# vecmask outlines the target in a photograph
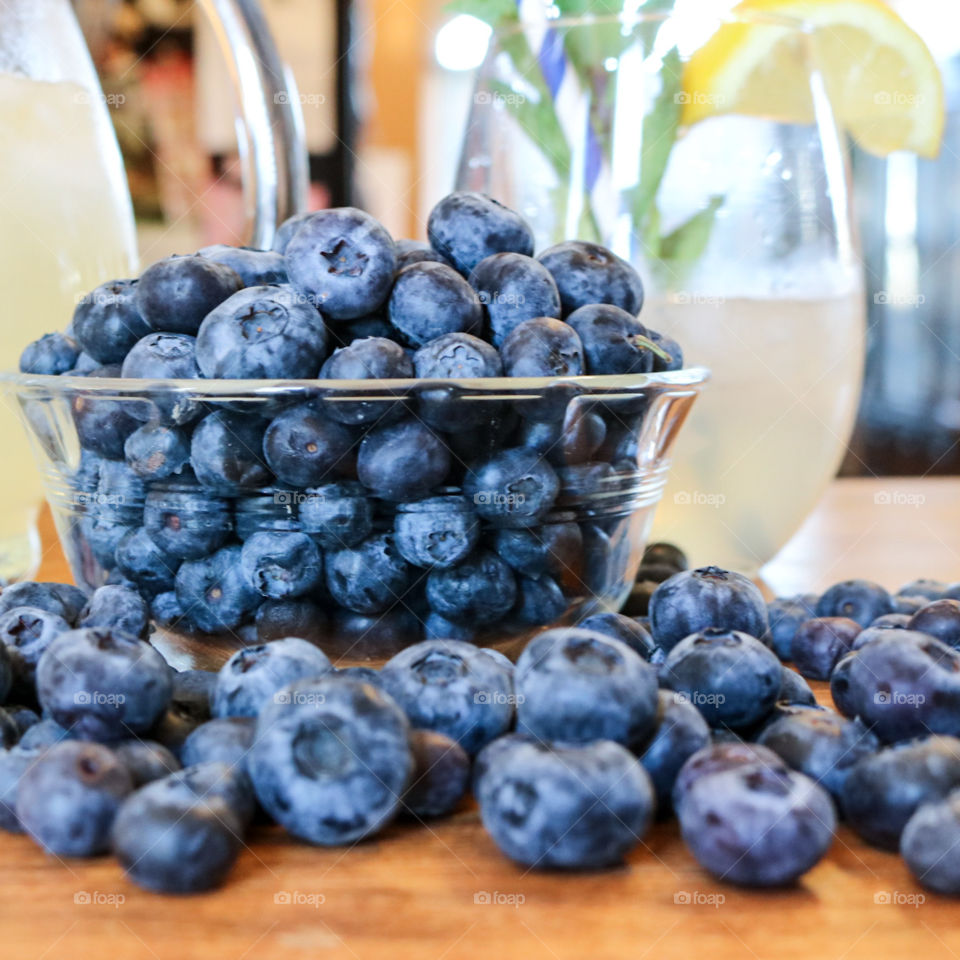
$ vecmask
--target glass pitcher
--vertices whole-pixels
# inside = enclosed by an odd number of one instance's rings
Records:
[[[69,0],[5,0],[0,7],[0,132],[4,145],[0,157],[0,273],[4,321],[0,326],[0,369],[16,369],[23,346],[45,333],[66,328],[79,297],[104,281],[135,275],[137,260],[133,213],[120,153],[97,77]],[[305,204],[307,173],[299,99],[280,60],[256,0],[201,0],[200,6],[215,23],[223,54],[237,89],[239,145],[243,164],[249,244],[269,247],[276,225]],[[11,397],[5,397],[0,408],[0,426],[5,466],[0,483],[0,584],[31,575],[40,561],[36,517],[42,496],[39,479]]]

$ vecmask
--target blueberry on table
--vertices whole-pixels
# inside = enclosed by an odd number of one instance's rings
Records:
[[[187,737],[180,750],[181,761],[186,766],[215,762],[245,770],[247,757],[255,736],[256,720],[251,716],[226,716],[212,719],[196,727]]]
[[[448,261],[441,254],[434,250],[425,242],[410,239],[403,238],[395,240],[395,249],[397,257],[397,264],[396,268],[398,273],[406,267],[416,263],[429,262],[441,263],[449,265]]]
[[[403,601],[414,581],[414,571],[398,551],[393,534],[378,534],[368,538],[354,547],[330,550],[325,557],[326,583],[332,597],[340,605],[354,612],[369,615],[378,614]]]
[[[859,716],[883,742],[897,742],[932,733],[960,735],[960,653],[935,638],[910,630],[890,630],[888,636],[877,638],[839,660],[830,679],[831,693],[839,711],[850,717]]]
[[[529,643],[517,661],[515,679],[517,694],[518,730],[539,739],[581,743],[597,740],[613,740],[632,748],[641,747],[655,728],[657,709],[657,672],[637,654],[623,643],[593,631],[565,627],[546,631]]]
[[[162,778],[181,769],[181,765],[171,750],[162,744],[150,741],[131,739],[116,744],[113,749],[116,756],[126,767],[130,775],[134,788],[138,788],[146,784]]]
[[[217,675],[216,671],[201,669],[188,669],[172,673],[172,704],[181,707],[202,722],[211,717],[211,700]]]
[[[426,592],[431,609],[447,619],[474,625],[490,625],[501,619],[511,610],[517,598],[516,578],[510,567],[494,553],[484,549],[479,549],[458,564],[448,568],[434,568],[427,577]]]
[[[909,869],[922,885],[936,892],[951,895],[960,894],[960,866],[956,857],[949,854],[960,844],[960,792],[955,792],[946,799],[921,806],[908,822],[901,836],[900,851]]]
[[[466,494],[471,497],[481,518],[498,527],[529,527],[537,525],[553,506],[560,489],[560,482],[554,469],[537,452],[521,447],[502,450],[487,459],[472,465],[466,475],[463,486]]]
[[[814,618],[818,595],[806,594],[789,597],[779,597],[768,604],[769,633],[773,650],[782,661],[789,661],[792,657],[791,644],[799,626],[805,621]]]
[[[474,290],[455,269],[445,264],[422,262],[407,266],[396,275],[387,306],[388,318],[399,340],[415,348],[443,335],[454,333],[475,333],[481,330],[483,316],[481,307]]]
[[[586,372],[592,375],[626,374],[647,373],[652,370],[655,353],[650,348],[647,328],[633,315],[615,306],[599,304],[588,304],[568,315],[565,320],[577,333],[582,343]]]
[[[479,521],[472,506],[463,496],[439,496],[398,505],[394,526],[396,545],[402,556],[414,566],[448,568],[464,560],[474,549],[480,537]]]
[[[616,613],[609,612],[591,615],[577,624],[580,629],[593,631],[623,642],[648,662],[654,662],[661,651],[656,646],[649,631],[631,617]]]
[[[932,601],[945,598],[950,588],[948,584],[938,580],[927,578],[919,578],[906,583],[897,590],[896,596],[922,596]]]
[[[679,813],[682,836],[689,849],[702,867],[719,879],[743,886],[769,887],[789,885],[814,866],[824,855],[832,842],[836,823],[836,814],[828,793],[807,776],[781,767],[756,764],[737,767],[702,777],[686,790]]]
[[[367,213],[351,206],[318,211],[304,219],[287,245],[285,251],[286,268],[291,284],[329,319],[337,321],[353,319],[372,313],[384,303],[390,292],[396,266],[396,255],[392,238],[382,225]]]
[[[270,284],[284,284],[288,281],[283,253],[273,250],[260,250],[249,247],[236,247],[224,244],[216,244],[204,247],[197,251],[197,255],[225,265],[236,272],[245,287],[251,287]]]
[[[153,541],[170,556],[178,559],[195,560],[203,558],[215,551],[227,541],[233,527],[229,501],[214,497],[198,487],[174,486],[167,488],[155,484],[147,495],[144,506],[143,523],[144,528]]]
[[[184,561],[178,570],[175,580],[176,596],[185,614],[193,624],[201,630],[214,633],[237,628],[257,608],[262,598],[243,572],[241,561],[241,546],[227,545],[201,559]]]
[[[413,730],[409,738],[414,760],[414,774],[410,785],[403,798],[405,812],[419,819],[438,818],[452,813],[461,802],[469,787],[470,771],[470,759],[462,747],[448,736],[431,730]]]
[[[134,302],[141,316],[154,331],[195,335],[207,314],[243,287],[243,282],[238,274],[228,266],[198,255],[179,256],[175,255],[154,263],[143,272],[136,287]]]
[[[77,628],[100,628],[119,632],[132,637],[146,638],[149,624],[149,607],[138,591],[129,589],[123,586],[108,584],[98,588],[91,596],[77,620]]]
[[[277,599],[302,596],[318,588],[323,583],[323,565],[321,553],[315,542],[305,533],[262,530],[253,534],[244,542],[241,553],[241,567],[249,581],[262,596]]]
[[[275,252],[284,254],[287,246],[294,235],[304,223],[312,216],[312,212],[303,212],[294,215],[288,218],[279,225],[275,234],[271,249]]]
[[[805,707],[794,707],[782,714],[765,728],[756,741],[777,753],[789,767],[807,775],[822,785],[840,803],[848,777],[859,760],[872,756],[879,747],[878,739],[858,720],[849,720],[831,711]]]
[[[514,702],[512,672],[472,644],[454,640],[427,640],[412,645],[394,655],[382,668],[380,674],[382,686],[405,712],[414,728],[440,732],[458,743],[470,755],[477,753],[485,744],[507,732],[513,726]]]
[[[581,375],[584,371],[584,348],[575,329],[562,321],[545,317],[538,317],[519,323],[503,340],[500,349],[505,375],[513,377],[561,377]],[[525,405],[520,408],[523,414]]]
[[[478,760],[475,791],[484,827],[504,854],[526,867],[545,869],[589,870],[615,866],[643,839],[654,813],[655,799],[652,783],[640,763],[620,744],[602,740],[582,745],[546,745],[514,735],[493,742]]]
[[[136,474],[146,480],[162,480],[182,473],[190,459],[190,434],[177,426],[168,426],[155,421],[141,426],[127,437],[124,444],[124,455],[126,462]]]
[[[320,369],[320,379],[345,380],[361,380],[408,379],[414,376],[413,362],[405,349],[392,340],[380,337],[370,337],[351,342],[348,346],[335,350]],[[366,424],[375,422],[385,416],[396,415],[399,409],[397,399],[388,396],[372,395],[366,400],[342,399],[332,394],[325,397],[324,412],[337,421],[347,424]]]
[[[196,358],[204,377],[238,379],[286,379],[313,378],[327,355],[329,336],[323,318],[314,305],[303,300],[291,286],[250,286],[227,299],[206,316],[197,333]]]
[[[357,457],[357,474],[361,482],[378,498],[393,501],[420,500],[444,482],[450,470],[451,460],[449,448],[432,430],[417,419],[406,419],[399,422],[376,426],[367,433],[360,445]]]
[[[369,535],[373,527],[373,506],[362,485],[357,482],[346,481],[307,488],[299,505],[299,519],[303,530],[315,538],[320,545],[326,549],[356,546]]]
[[[499,347],[516,326],[525,321],[538,317],[560,318],[561,314],[560,296],[555,282],[549,271],[536,260],[523,254],[506,252],[494,254],[480,261],[469,275],[469,283],[476,291],[485,313],[493,343]]]
[[[134,344],[151,332],[151,325],[141,314],[137,301],[138,279],[124,279],[106,282],[84,296],[75,309],[70,327],[72,334],[81,350],[99,364],[120,364]]]
[[[821,596],[817,604],[816,613],[817,617],[845,617],[856,621],[862,627],[866,627],[879,616],[894,612],[893,602],[888,592],[881,585],[865,580],[847,580],[828,588]]]
[[[939,599],[931,602],[922,607],[911,617],[907,629],[917,631],[931,635],[952,647],[960,647],[960,601],[953,599]]]
[[[200,485],[213,493],[225,496],[235,496],[244,491],[266,486],[272,482],[273,476],[265,461],[264,448],[266,422],[254,416],[217,409],[198,423],[191,437],[191,466]]]
[[[40,656],[57,637],[71,629],[71,625],[58,614],[32,606],[12,607],[0,615],[0,643],[3,647],[0,657],[0,703],[4,700],[9,692],[15,672],[19,679],[32,682]]]
[[[81,350],[72,338],[60,333],[47,334],[32,342],[22,351],[19,362],[19,369],[22,373],[38,375],[59,375],[73,371]]]
[[[759,638],[764,636],[768,630],[767,607],[762,595],[754,583],[743,575],[712,566],[674,575],[657,587],[650,599],[650,617],[655,641],[666,650],[672,649],[680,640],[700,630],[711,627],[737,631]]]
[[[330,419],[318,410],[316,404],[306,403],[285,409],[271,421],[263,437],[263,456],[279,482],[296,487],[314,487],[335,476],[351,474],[356,466],[353,451],[355,440],[353,433],[342,424]]]
[[[532,256],[534,240],[531,228],[521,216],[489,196],[473,192],[455,192],[446,196],[433,207],[428,218],[427,231],[431,246],[449,260],[459,272],[466,276],[485,258],[497,253],[509,252]]]
[[[9,749],[0,750],[0,829],[10,833],[23,833],[23,828],[16,813],[16,801],[19,782],[25,772],[42,753],[42,749],[25,746],[21,744]]]
[[[138,585],[139,589],[150,596],[173,589],[179,561],[161,548],[150,536],[142,526],[127,532],[118,543],[115,553],[117,567],[120,572]]]
[[[293,835],[316,845],[350,844],[381,829],[399,810],[414,769],[407,718],[393,700],[371,685],[335,675],[328,678],[297,683],[285,688],[259,715],[256,738],[248,758],[248,769],[259,799],[266,811]]]
[[[645,548],[641,561],[643,565],[652,565],[670,567],[676,572],[681,572],[688,569],[688,561],[684,552],[674,544],[660,541],[648,544]]]
[[[781,663],[781,684],[777,700],[778,704],[813,706],[817,705],[816,697],[806,680],[799,672]]]
[[[790,646],[790,658],[803,676],[810,679],[828,680],[838,660],[852,649],[861,630],[857,621],[845,617],[829,616],[804,620],[797,629]]]
[[[782,680],[780,663],[774,654],[754,637],[739,631],[710,627],[687,637],[670,650],[660,672],[660,684],[687,699],[697,707],[711,727],[725,726],[734,729],[748,728],[762,719],[772,710],[779,694]]]
[[[635,316],[641,311],[644,299],[643,285],[639,275],[633,267],[608,249],[597,244],[576,240],[559,243],[540,253],[537,259],[553,276],[558,288],[564,317],[583,306],[591,304],[608,304],[616,306]]]

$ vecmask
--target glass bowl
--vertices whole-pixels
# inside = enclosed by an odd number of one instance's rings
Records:
[[[152,639],[176,667],[216,667],[239,646],[291,634],[317,641],[337,664],[377,663],[423,637],[454,637],[496,647],[509,654],[539,630],[620,606],[631,588],[668,470],[670,448],[709,372],[692,368],[669,373],[541,379],[335,381],[147,380],[6,374],[4,387],[17,402],[35,453],[58,532],[77,584],[91,590],[109,581],[135,585],[149,601],[156,626]],[[164,475],[190,451],[182,472]]]

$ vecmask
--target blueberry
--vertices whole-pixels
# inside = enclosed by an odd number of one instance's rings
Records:
[[[232,529],[232,522],[228,501],[212,497],[200,488],[180,487],[162,488],[155,485],[147,495],[144,507],[143,526],[157,546],[174,558],[194,560],[205,557],[226,542]]]
[[[414,566],[445,568],[455,566],[471,553],[479,540],[480,532],[478,520],[470,503],[461,496],[440,496],[398,505],[395,521],[395,537],[397,548],[405,559]]]
[[[791,659],[800,673],[809,679],[827,680],[841,657],[852,649],[861,628],[855,620],[838,616],[808,619],[800,624],[791,643]]]
[[[74,312],[71,324],[72,335],[83,352],[100,364],[119,364],[134,344],[150,332],[151,326],[141,314],[137,302],[138,280],[114,280],[100,285],[81,299]]]
[[[907,629],[911,619],[910,615],[902,613],[893,613],[884,615],[873,621],[867,629]]]
[[[317,211],[301,223],[285,249],[286,269],[292,284],[328,317],[334,320],[345,320],[360,317],[375,311],[388,297],[396,266],[396,255],[392,239],[383,226],[366,213],[351,206]]]
[[[362,485],[356,482],[341,482],[308,488],[299,507],[299,518],[304,531],[314,537],[326,550],[355,546],[369,535],[373,527],[373,506]]]
[[[9,709],[0,707],[0,749],[7,749],[14,746],[21,737],[21,730]]]
[[[893,630],[840,659],[831,676],[831,693],[838,709],[848,717],[859,716],[885,742],[901,741],[932,733],[960,735],[960,653],[932,637],[910,630]]]
[[[896,613],[900,613],[912,615],[918,611],[929,603],[929,599],[923,596],[908,596],[899,594],[892,597],[893,606]]]
[[[413,644],[392,657],[381,670],[381,684],[405,712],[414,727],[443,733],[460,744],[468,754],[474,755],[487,743],[511,729],[514,716],[514,698],[511,672],[472,644],[451,640],[429,640]]]
[[[271,249],[275,252],[284,254],[287,246],[294,235],[299,229],[312,215],[310,212],[303,212],[291,216],[280,224],[276,231]]]
[[[103,853],[109,849],[111,827],[122,801],[133,790],[133,782],[125,765],[111,750],[99,744],[67,741],[50,747],[21,774],[17,790],[16,815],[24,830],[47,851],[57,856],[85,857]]]
[[[654,639],[658,644],[668,651],[684,638],[700,630],[713,627],[742,632],[758,638],[766,634],[768,626],[766,605],[758,588],[746,576],[711,566],[676,574],[657,587],[650,600],[650,615]]]
[[[115,754],[127,769],[135,789],[180,770],[180,763],[169,749],[161,744],[149,741],[129,740],[118,744],[113,748]]]
[[[583,463],[594,458],[605,440],[607,426],[601,415],[586,409],[575,401],[567,403],[562,419],[546,420],[532,420],[526,417],[522,422],[518,436],[522,445],[536,450],[544,455],[555,467]]]
[[[175,580],[176,595],[186,615],[200,630],[213,633],[237,628],[249,614],[254,612],[260,601],[260,595],[249,582],[242,569],[240,546],[228,545],[201,559],[184,561],[178,570]]]
[[[413,361],[403,347],[391,340],[379,337],[368,337],[351,343],[347,346],[334,351],[320,370],[320,379],[337,380],[364,380],[405,379],[414,377]],[[386,416],[395,416],[399,409],[396,400],[388,396],[376,395],[364,400],[352,400],[331,396],[326,398],[325,413],[339,422],[349,424],[361,424],[372,423]]]
[[[165,778],[151,783],[132,794],[119,810],[112,830],[112,841],[115,854],[130,880],[145,889],[160,893],[194,893],[220,886],[225,879],[241,848],[241,826],[229,804],[221,795],[196,795]]]
[[[931,635],[952,647],[960,647],[960,601],[952,599],[941,599],[929,603],[913,614],[906,629],[917,631]]]
[[[743,729],[755,724],[771,711],[777,700],[781,684],[781,666],[775,655],[754,637],[742,632],[711,627],[685,638],[669,652],[660,672],[660,683],[690,700],[702,713],[710,726],[725,726],[735,729]]]
[[[312,304],[303,300],[290,286],[251,286],[235,294],[211,311],[200,326],[196,342],[197,363],[205,377],[239,379],[293,379],[314,377],[327,354],[329,336],[322,316]]]
[[[490,458],[470,466],[464,481],[464,490],[473,500],[479,515],[496,526],[509,527],[528,527],[536,525],[552,507],[561,486],[555,470],[536,452],[523,448],[504,449]]]
[[[831,844],[836,823],[836,815],[828,793],[810,778],[787,769],[758,764],[738,767],[699,778],[687,791],[680,809],[680,825],[684,841],[702,867],[719,879],[745,886],[770,887],[790,884],[816,864],[824,855]]]
[[[757,742],[771,749],[780,756],[788,766],[805,774],[819,783],[839,802],[849,775],[859,760],[872,755],[878,748],[878,740],[857,720],[849,720],[831,711],[805,707],[795,707],[765,727]]]
[[[190,629],[192,625],[188,625],[182,606],[176,596],[175,590],[169,590],[158,594],[151,598],[150,603],[151,616],[158,626],[166,628],[173,629],[181,626],[185,629]]]
[[[32,681],[40,656],[57,637],[71,629],[71,625],[58,614],[33,606],[12,607],[0,616],[0,644],[4,645],[0,656],[0,703],[10,691],[14,664],[21,678]]]
[[[504,617],[513,606],[517,596],[516,578],[511,568],[492,552],[482,549],[476,551],[456,566],[432,570],[427,579],[427,598],[432,610],[453,621],[484,625],[494,623]]]
[[[166,708],[171,698],[172,686],[169,668],[158,652],[146,642],[110,629],[86,628],[61,634],[40,657],[36,673],[38,699],[46,714],[80,738],[105,742],[123,739],[149,730]]]
[[[341,347],[349,346],[355,341],[373,337],[391,339],[396,334],[382,310],[373,314],[339,324],[335,330],[331,331],[337,345]]]
[[[476,778],[475,792],[484,826],[499,848],[509,857],[522,865],[535,868],[596,869],[617,865],[644,836],[654,813],[655,796],[648,775],[634,757],[619,744],[603,740],[581,745],[541,745],[513,735],[495,742],[486,749],[489,756]]]
[[[423,624],[423,638],[427,640],[455,640],[472,643],[477,640],[480,630],[477,626],[464,623],[457,623],[431,610]]]
[[[537,259],[552,275],[557,284],[564,317],[583,306],[593,304],[612,304],[635,316],[641,311],[644,298],[643,285],[637,272],[625,261],[603,246],[582,241],[567,241],[551,247],[541,253]]]
[[[950,895],[960,894],[960,870],[955,857],[948,855],[960,842],[960,793],[955,792],[944,800],[920,807],[907,824],[901,837],[900,851],[907,865],[918,881],[926,887],[937,892]]]
[[[196,727],[186,738],[180,752],[182,762],[186,766],[214,762],[245,769],[247,757],[255,736],[256,720],[251,716],[227,716],[210,720]]]
[[[333,670],[336,675],[342,677],[361,682],[371,684],[379,689],[383,689],[383,685],[381,675],[379,670],[371,667],[359,666],[351,666]],[[413,736],[417,731],[411,731],[411,746],[413,749]]]
[[[402,238],[395,240],[395,249],[397,257],[397,268],[398,273],[408,266],[415,263],[430,262],[448,264],[447,260],[442,255],[431,248],[426,242]]]
[[[608,612],[591,615],[578,623],[580,629],[594,631],[623,642],[648,662],[656,662],[662,654],[654,642],[650,633],[634,619],[620,614]]]
[[[140,420],[133,414],[139,405],[107,395],[78,391],[72,395],[70,403],[72,417],[79,442],[82,448],[108,460],[122,460],[124,456],[124,442],[140,425]],[[105,377],[120,377],[120,368],[98,368],[97,373]],[[149,408],[149,404],[144,404],[144,408]]]
[[[274,478],[263,459],[265,422],[251,415],[218,410],[202,419],[194,430],[191,441],[191,465],[200,484],[214,493],[226,496],[235,496],[243,491],[268,485]]]
[[[66,729],[51,719],[41,719],[39,723],[34,725],[26,731],[19,741],[18,746],[26,750],[43,750],[51,745],[67,739],[76,739],[70,730]]]
[[[81,613],[77,622],[77,628],[101,628],[126,634],[131,637],[146,638],[149,620],[149,606],[137,592],[119,585],[105,585],[96,590]]]
[[[290,637],[238,650],[219,671],[212,702],[213,714],[217,717],[238,716],[255,717],[271,700],[278,690],[294,682],[318,677],[331,669],[330,660],[319,648],[305,640]]]
[[[263,438],[263,455],[279,481],[297,487],[311,487],[322,483],[333,476],[349,474],[354,470],[354,436],[346,427],[320,413],[314,404],[307,403],[288,408],[271,421]]]
[[[143,527],[128,531],[118,543],[115,555],[118,568],[123,575],[134,581],[143,592],[152,595],[173,589],[179,561],[158,546]]]
[[[925,578],[920,578],[903,585],[897,592],[897,596],[922,596],[932,601],[942,599],[946,596],[949,586],[941,581]]]
[[[545,576],[535,579],[522,577],[517,578],[517,597],[512,614],[517,623],[526,626],[538,626],[551,624],[560,620],[570,605],[561,588],[552,578]]]
[[[172,677],[172,703],[183,708],[201,721],[207,720],[211,715],[211,700],[217,676],[215,671],[200,669],[189,669],[175,672]]]
[[[662,689],[658,694],[658,705],[655,731],[639,755],[640,762],[651,778],[657,797],[657,810],[665,815],[671,808],[671,796],[679,771],[689,757],[710,744],[710,729],[699,711],[688,701]]]
[[[652,330],[648,330],[648,338],[658,347],[660,352],[655,352],[653,362],[653,372],[659,372],[675,371],[682,369],[684,365],[684,355],[682,347],[676,340]]]
[[[58,375],[70,372],[75,366],[80,350],[74,339],[63,334],[54,333],[45,335],[27,345],[21,354],[19,362],[19,369],[22,373],[38,375]]]
[[[470,774],[470,761],[468,755],[458,743],[444,734],[429,730],[413,730],[410,735],[410,742],[415,767],[412,782],[404,796],[404,810],[415,817],[425,819],[445,816],[453,812],[460,803],[468,789]]]
[[[236,536],[243,543],[258,532],[265,531],[281,533],[301,532],[302,528],[297,515],[296,498],[291,491],[281,490],[275,487],[267,487],[241,497],[236,500],[234,506],[234,520]]]
[[[251,287],[269,284],[284,284],[288,281],[283,254],[274,250],[260,250],[248,247],[236,247],[223,244],[215,244],[197,250],[197,255],[222,264],[232,269],[239,276],[245,287]]]
[[[190,435],[178,427],[164,425],[158,422],[153,422],[142,425],[127,437],[124,444],[124,454],[126,462],[137,475],[148,480],[158,480],[182,473],[190,458]]]
[[[657,682],[655,670],[623,643],[595,632],[573,628],[557,628],[538,635],[527,646],[517,661],[515,681],[517,692],[518,730],[540,739],[579,743],[595,740],[614,740],[630,747],[640,747],[654,730],[657,708]]]
[[[400,340],[413,347],[419,347],[432,340],[445,334],[478,332],[482,323],[482,309],[473,288],[450,266],[438,263],[422,262],[408,266],[397,275],[388,302],[388,317]]]
[[[21,744],[13,748],[0,751],[0,829],[12,833],[22,833],[23,828],[16,813],[16,798],[20,780],[25,772],[41,754],[41,749],[25,747]]]
[[[818,595],[808,594],[789,597],[779,597],[768,604],[769,629],[773,650],[781,660],[788,661],[792,658],[791,644],[799,626],[805,621],[814,617]]]
[[[435,205],[428,217],[427,231],[431,246],[449,260],[462,274],[467,275],[485,258],[495,253],[510,252],[532,256],[534,240],[530,227],[521,217],[492,198],[478,193],[455,192],[448,195]]]
[[[374,427],[361,442],[357,458],[357,471],[360,481],[379,498],[395,501],[417,500],[426,496],[443,482],[449,472],[451,460],[448,447],[432,430],[415,418]]]
[[[363,660],[381,660],[419,640],[422,634],[420,620],[411,610],[398,606],[381,613],[368,615],[340,609],[334,614],[329,636],[325,641],[325,646],[336,659]]]
[[[682,766],[677,776],[672,793],[672,799],[675,810],[679,813],[685,798],[693,786],[701,779],[727,770],[764,764],[776,768],[784,766],[779,756],[767,747],[753,743],[747,743],[737,738],[731,741],[715,742],[698,750]]]
[[[380,534],[370,537],[355,547],[331,550],[325,557],[327,587],[336,602],[349,610],[363,614],[379,614],[402,600],[413,582],[413,571],[397,550],[393,534]]]
[[[817,706],[816,698],[810,686],[801,674],[782,663],[781,668],[781,681],[780,690],[777,698],[778,704],[783,704],[807,706]]]
[[[817,617],[845,617],[856,621],[862,627],[866,627],[879,616],[894,612],[893,602],[888,592],[880,585],[864,580],[848,580],[834,585],[822,594],[817,604],[816,613]]]
[[[301,596],[319,587],[323,578],[323,566],[321,553],[313,540],[304,533],[261,531],[254,534],[245,541],[241,553],[241,567],[248,580],[262,596],[278,599]]]
[[[154,264],[144,271],[136,288],[134,302],[141,316],[153,330],[192,335],[196,334],[204,318],[216,307],[243,287],[243,282],[237,273],[229,267],[201,256],[171,256]]]
[[[593,375],[646,373],[652,371],[655,353],[649,347],[646,328],[633,314],[614,306],[598,304],[590,304],[579,308],[565,318],[567,322],[576,332],[582,343],[586,372]]]
[[[584,350],[577,332],[569,325],[559,320],[541,317],[520,322],[504,339],[500,348],[505,375],[513,377],[554,377],[577,376],[584,372]],[[521,409],[522,414],[526,409],[525,404]]]
[[[676,572],[681,572],[687,570],[689,565],[686,555],[680,548],[670,542],[651,542],[645,547],[642,557],[642,564],[669,567]]]
[[[864,757],[849,771],[842,794],[842,810],[851,827],[867,842],[889,850],[897,850],[905,826],[917,809],[926,804],[943,800],[960,787],[960,739],[943,736],[930,736],[922,739],[893,746]]]
[[[582,531],[576,522],[557,522],[526,528],[502,528],[494,530],[492,536],[493,547],[497,554],[517,572],[530,577],[537,577],[549,574],[563,583],[579,582],[579,578],[582,544]]]
[[[317,845],[349,844],[376,832],[399,811],[414,765],[408,739],[410,727],[402,711],[390,697],[368,684],[336,676],[293,684],[263,710],[257,724],[257,737],[248,759],[248,769],[260,801],[267,811],[293,835]]]
[[[194,337],[181,334],[151,333],[137,342],[124,359],[121,371],[124,378],[163,380],[170,379],[195,379],[201,376],[197,363],[197,342]],[[152,392],[150,403],[132,406],[131,411],[137,419],[151,421],[157,419],[170,424],[183,424],[195,418],[199,410],[198,402],[173,390],[162,392],[158,390]]]

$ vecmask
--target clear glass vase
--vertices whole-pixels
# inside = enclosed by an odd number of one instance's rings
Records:
[[[800,525],[838,469],[853,424],[862,377],[865,326],[860,264],[853,237],[846,152],[802,24],[777,19],[740,21],[760,43],[777,42],[795,80],[781,118],[726,112],[710,90],[692,89],[684,67],[703,42],[730,23],[668,14],[547,20],[497,32],[480,72],[458,172],[458,188],[487,192],[523,213],[535,230],[538,249],[571,238],[599,241],[634,263],[644,278],[647,295],[641,317],[650,327],[680,340],[688,362],[711,367],[714,379],[675,448],[670,483],[659,508],[653,536],[681,544],[695,563],[714,563],[752,573],[770,559]],[[709,117],[687,125],[690,104],[712,106]]]

